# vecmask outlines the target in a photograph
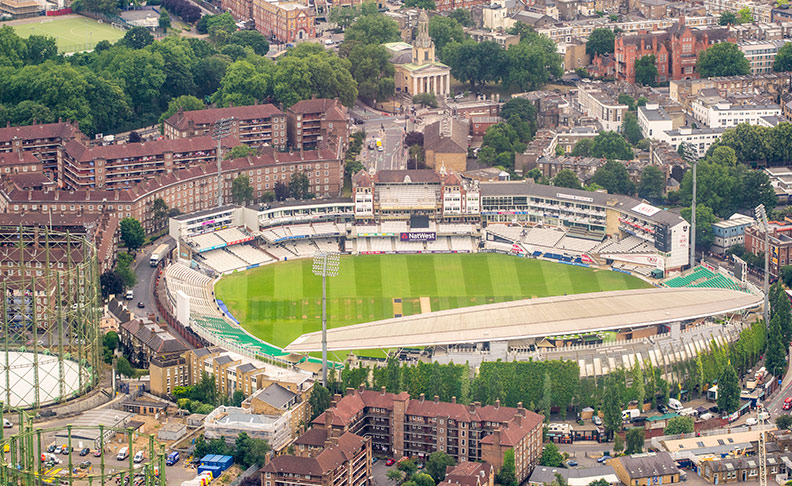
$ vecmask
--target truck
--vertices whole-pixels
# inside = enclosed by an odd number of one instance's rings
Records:
[[[167,466],[171,466],[177,463],[180,459],[178,451],[173,451],[167,456],[166,460],[166,464]]]
[[[161,244],[151,253],[150,260],[150,267],[156,267],[160,262],[167,254],[169,248],[167,244]]]
[[[622,417],[623,421],[631,421],[639,416],[640,416],[640,410],[636,409],[628,409],[622,411]]]

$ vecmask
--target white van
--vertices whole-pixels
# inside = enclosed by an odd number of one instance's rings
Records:
[[[134,297],[133,289],[132,291],[131,289],[126,291],[126,299],[128,300],[132,300]]]
[[[668,401],[668,407],[676,411],[682,410],[684,408],[683,407],[680,401],[674,398],[669,398]]]
[[[118,452],[117,457],[116,457],[118,461],[125,460],[129,455],[129,451],[128,447],[122,447]]]
[[[144,458],[144,452],[142,451],[138,451],[135,455],[133,459],[134,464],[135,463],[139,463],[143,462]]]

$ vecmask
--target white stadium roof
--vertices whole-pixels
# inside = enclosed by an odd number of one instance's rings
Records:
[[[724,289],[696,288],[653,288],[647,289],[601,292],[540,298],[468,307],[376,321],[327,330],[328,350],[348,350],[424,346],[508,340],[615,329],[670,323],[729,313],[752,308],[761,304],[762,296]],[[302,335],[284,349],[290,353],[321,351],[321,331]]]

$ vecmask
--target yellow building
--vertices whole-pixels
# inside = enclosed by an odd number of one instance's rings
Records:
[[[423,93],[433,93],[440,101],[450,94],[450,68],[436,60],[434,44],[428,32],[428,17],[425,11],[421,11],[418,21],[418,32],[408,57],[404,47],[409,45],[399,42],[384,45],[393,55],[391,59],[395,69],[395,85],[397,90],[408,94],[412,96]]]

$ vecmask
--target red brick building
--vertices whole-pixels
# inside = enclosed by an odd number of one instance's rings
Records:
[[[309,453],[296,455],[285,454],[275,457],[259,471],[261,486],[365,486],[371,482],[372,451],[370,439],[347,432],[339,436],[332,435],[325,438],[324,447],[317,447]]]
[[[726,28],[708,29],[693,29],[686,26],[684,17],[680,17],[679,22],[665,31],[653,33],[642,33],[617,37],[615,41],[616,74],[618,79],[633,83],[635,82],[635,62],[642,57],[648,55],[654,55],[658,73],[657,82],[665,82],[670,80],[695,79],[699,77],[695,65],[700,52],[719,42],[736,42],[736,38]]]
[[[314,99],[300,101],[287,109],[287,130],[290,147],[308,150],[327,143],[339,143],[345,148],[349,136],[348,121],[348,109],[336,99]]]
[[[515,453],[515,469],[518,482],[525,481],[538,462],[542,452],[542,416],[525,409],[519,403],[517,408],[501,406],[498,400],[494,405],[483,406],[479,403],[464,405],[455,401],[441,403],[436,395],[433,400],[426,400],[423,394],[417,399],[413,399],[405,392],[398,394],[361,389],[348,389],[345,397],[336,396],[332,406],[314,420],[313,425],[331,429],[335,434],[346,431],[371,438],[373,451],[398,457],[407,456],[422,462],[434,451],[444,451],[458,461],[487,461],[498,471],[502,465],[504,452],[511,448]]]
[[[441,12],[452,11],[458,9],[471,9],[475,6],[482,5],[489,5],[489,0],[436,0],[435,4],[436,6],[436,11]]]
[[[216,121],[227,118],[233,118],[230,129],[230,135],[246,145],[257,146],[268,144],[285,150],[287,140],[286,133],[286,115],[272,104],[255,105],[188,111],[179,111],[163,122],[164,136],[169,139],[176,139],[206,136],[210,136]]]
[[[252,0],[252,14],[256,29],[272,41],[283,43],[291,43],[316,37],[315,24],[316,11],[313,7],[294,2],[280,2],[268,0]]]
[[[788,221],[776,222],[778,221],[769,221],[769,230],[770,264],[769,268],[771,277],[778,277],[780,273],[780,268],[784,266],[792,264],[792,222]],[[765,250],[764,243],[764,230],[758,225],[745,228],[744,244],[746,251],[756,254],[764,254]]]

